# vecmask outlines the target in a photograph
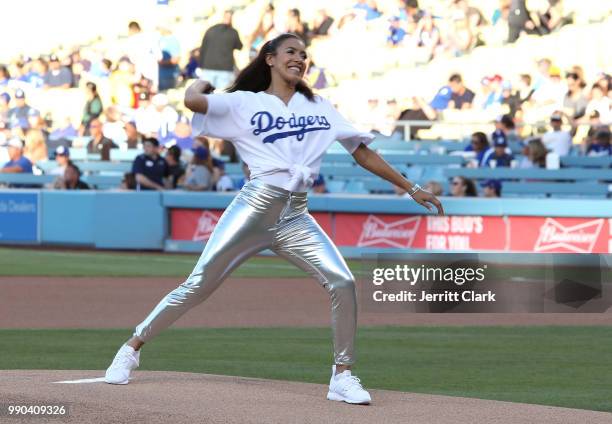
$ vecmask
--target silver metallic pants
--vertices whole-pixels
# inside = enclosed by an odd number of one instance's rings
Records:
[[[307,211],[307,195],[302,192],[292,192],[254,180],[246,184],[222,215],[202,254],[190,276],[174,290],[164,297],[142,323],[137,326],[134,335],[146,342],[168,327],[191,308],[208,298],[234,269],[251,256],[262,250],[268,248],[316,278],[330,295],[335,364],[348,365],[354,363],[354,344],[357,311],[354,278],[344,260],[333,243]]]

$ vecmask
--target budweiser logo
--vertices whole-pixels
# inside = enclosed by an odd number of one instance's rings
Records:
[[[534,250],[537,252],[554,250],[569,251],[577,253],[591,253],[603,227],[604,219],[599,219],[593,220],[569,227],[564,226],[552,218],[547,218],[541,228]]]
[[[219,218],[214,214],[208,211],[203,211],[198,221],[197,226],[192,239],[194,241],[205,241],[209,239],[217,224]]]
[[[388,223],[373,215],[369,215],[363,226],[361,234],[358,243],[358,247],[371,246],[384,246],[402,248],[408,248],[412,246],[417,230],[421,220],[420,216],[403,219]]]

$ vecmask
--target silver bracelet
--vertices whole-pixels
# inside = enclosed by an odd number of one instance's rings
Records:
[[[410,192],[407,193],[412,197],[417,191],[422,190],[421,186],[419,184],[415,184],[412,188]]]

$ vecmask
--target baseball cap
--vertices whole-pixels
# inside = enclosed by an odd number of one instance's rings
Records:
[[[14,137],[9,140],[7,145],[10,147],[14,147],[17,148],[22,149],[24,145],[21,139]]]
[[[138,99],[142,101],[148,101],[150,98],[150,96],[148,92],[140,92],[138,96]]]
[[[25,97],[25,92],[21,89],[17,89],[15,92],[15,98],[18,99],[24,99]]]
[[[37,109],[31,108],[28,111],[28,117],[38,117],[42,114]]]
[[[53,54],[49,57],[49,61],[51,62],[55,62],[59,61],[59,59],[57,55]]]
[[[481,187],[485,188],[486,187],[492,188],[498,192],[501,190],[501,181],[493,179],[488,179],[490,180],[486,180],[481,183]]]
[[[506,147],[507,145],[507,138],[504,132],[500,130],[497,130],[493,132],[492,137],[493,145],[496,147]]]
[[[313,183],[313,187],[315,187],[320,186],[325,184],[325,182],[324,178],[322,174],[319,174],[317,178],[315,179]]]
[[[199,147],[192,149],[193,152],[195,157],[199,159],[203,160],[207,158],[209,153],[208,151],[209,150],[204,147]]]
[[[70,157],[69,150],[66,146],[61,145],[56,148],[55,153],[56,156],[63,156]]]
[[[5,92],[4,92],[0,94],[0,98],[1,97],[6,101],[4,102],[9,103],[11,98],[9,94]]]

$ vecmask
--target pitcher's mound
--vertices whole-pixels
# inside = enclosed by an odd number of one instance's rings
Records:
[[[189,373],[136,371],[132,382],[125,386],[114,386],[100,382],[54,383],[59,381],[93,379],[104,376],[102,371],[81,371],[12,370],[0,372],[0,397],[3,407],[9,404],[69,404],[69,418],[36,419],[36,422],[115,423],[280,423],[421,423],[425,424],[532,423],[612,423],[612,414],[582,410],[473,399],[376,390],[371,391],[373,403],[368,406],[350,405],[326,400],[327,386],[323,385]],[[11,423],[25,422],[32,423],[32,418],[10,419]]]

